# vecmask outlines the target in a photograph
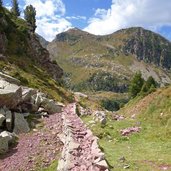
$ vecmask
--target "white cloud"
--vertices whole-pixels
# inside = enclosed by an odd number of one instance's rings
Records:
[[[61,13],[59,14],[64,15],[65,13],[65,7],[64,3],[60,0],[25,0],[26,5],[28,5],[32,4],[36,9],[37,14],[36,12],[37,17],[49,16],[53,16],[57,13]]]
[[[32,4],[36,9],[36,26],[37,24],[36,32],[42,36],[47,40],[50,41],[54,39],[55,35],[71,27],[72,25],[68,20],[64,18],[65,12],[66,12],[65,5],[62,1],[63,0],[25,0],[25,6]]]
[[[88,18],[85,16],[67,16],[66,19],[71,20],[86,20]]]
[[[41,19],[39,19],[37,20],[37,24],[38,26],[36,30],[36,32],[42,36],[47,40],[50,41],[54,39],[55,35],[68,29],[72,27],[71,23],[66,20],[63,18],[58,18],[55,20],[49,19],[45,17]]]
[[[84,30],[94,34],[105,35],[105,34],[109,34],[119,29],[128,27],[137,26],[141,26],[146,28],[155,29],[159,28],[164,25],[171,25],[171,1],[169,0],[113,0],[110,9],[107,10],[103,9],[97,9],[95,12],[94,17],[90,18],[89,21],[88,25]]]

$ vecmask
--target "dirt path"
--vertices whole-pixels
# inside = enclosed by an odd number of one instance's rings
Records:
[[[64,144],[64,146],[61,159],[58,166],[58,171],[107,171],[108,169],[107,163],[104,159],[104,155],[99,148],[97,143],[97,139],[92,133],[84,124],[80,118],[79,118],[75,112],[75,104],[70,104],[65,109],[62,115],[63,121],[63,136],[61,136],[61,138]]]
[[[56,159],[57,161],[59,158],[59,154],[62,149],[61,142],[57,135],[61,132],[62,121],[61,118],[61,113],[57,113],[57,114],[50,115],[49,118],[45,118],[42,120],[44,124],[44,127],[38,129],[27,134],[23,134],[19,136],[19,141],[16,147],[10,150],[10,152],[6,155],[0,158],[0,171],[27,171],[34,170],[36,171],[49,165],[52,161]]]
[[[53,160],[59,160],[59,155],[62,150],[62,154],[59,163],[58,167],[58,171],[107,171],[108,169],[107,163],[104,159],[104,155],[99,148],[97,142],[97,138],[93,136],[92,132],[86,128],[82,121],[75,112],[75,104],[71,104],[65,107],[63,112],[51,115],[47,118],[43,118],[44,126],[40,129],[38,129],[27,134],[19,135],[19,142],[15,148],[11,149],[8,154],[0,158],[0,171],[37,171],[49,165]],[[59,137],[63,140],[63,145],[60,140],[58,135],[64,135]]]

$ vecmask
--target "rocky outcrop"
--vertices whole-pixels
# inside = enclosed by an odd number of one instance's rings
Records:
[[[77,170],[100,171],[106,171],[108,170],[108,166],[104,158],[104,155],[99,148],[97,141],[98,139],[97,137],[93,136],[92,132],[86,128],[82,121],[77,115],[75,109],[76,111],[76,105],[74,104],[70,104],[65,110],[62,115],[63,121],[63,133],[60,137],[64,144],[62,155],[57,168],[58,171],[64,171],[69,170],[73,171]]]
[[[17,80],[7,75],[3,74],[2,78],[0,74],[0,143],[4,144],[0,147],[0,154],[8,151],[8,146],[9,142],[11,139],[8,135],[12,136],[9,132],[18,134],[22,133],[26,133],[30,131],[30,130],[29,126],[25,117],[29,116],[30,113],[41,116],[45,116],[46,111],[46,115],[61,112],[61,111],[64,106],[62,103],[58,103],[51,99],[48,99],[45,94],[42,93],[37,90],[30,88],[14,84],[12,83],[20,83]],[[1,132],[2,133],[7,130],[8,136],[5,134],[5,136],[1,136]]]
[[[47,75],[49,75],[55,79],[55,80],[59,80],[62,76],[63,74],[63,70],[59,67],[57,63],[50,60],[49,53],[46,49],[42,47],[38,38],[34,33],[30,31],[28,26],[26,22],[24,20],[20,19],[18,19],[22,21],[19,22],[14,20],[11,20],[12,16],[5,14],[8,13],[5,9],[1,9],[0,14],[0,27],[1,25],[0,32],[0,57],[3,58],[2,54],[5,55],[7,60],[13,55],[20,56],[28,57],[32,59],[33,63],[34,63],[40,67],[45,71],[47,72]],[[10,45],[8,42],[10,39]],[[20,26],[20,22],[23,24],[21,25]],[[16,34],[11,34],[11,33],[15,33]],[[11,44],[13,44],[12,48]],[[18,29],[21,28],[23,29]]]
[[[27,53],[31,56],[35,56],[35,60],[40,63],[40,65],[46,69],[47,73],[52,76],[55,80],[59,80],[59,78],[61,78],[63,74],[63,71],[56,62],[52,62],[49,57],[49,52],[44,48],[42,48],[42,46],[39,41],[38,37],[34,34],[30,33],[30,36],[28,40],[27,40],[29,43],[29,47]]]
[[[131,28],[125,31],[128,32],[132,32],[132,33],[128,40],[127,38],[125,45],[123,47],[123,51],[127,54],[132,54],[136,56],[138,60],[142,60],[146,62],[156,64],[154,65],[160,66],[164,68],[169,69],[171,68],[171,43],[159,35],[154,33],[150,31],[148,31],[142,28]]]

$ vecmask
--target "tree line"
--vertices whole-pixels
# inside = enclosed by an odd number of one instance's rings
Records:
[[[137,72],[134,76],[129,86],[129,90],[130,96],[134,98],[135,97],[138,95],[148,94],[154,91],[157,86],[157,83],[152,76],[149,76],[147,80],[145,81],[142,77],[142,76],[141,72]]]
[[[32,5],[28,5],[24,10],[24,18],[27,22],[30,27],[32,32],[35,32],[36,26],[37,28],[36,23],[36,10]],[[19,5],[17,0],[12,0],[12,5],[11,12],[15,17],[19,17],[21,13],[20,8],[19,10]],[[0,0],[0,9],[3,5],[3,2],[4,1]]]

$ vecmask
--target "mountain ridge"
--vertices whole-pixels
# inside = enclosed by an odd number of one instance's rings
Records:
[[[131,27],[133,28],[124,29],[120,30],[109,35],[101,36],[97,36],[81,30],[79,29],[69,29],[68,31],[58,34],[54,40],[48,44],[47,49],[49,50],[52,59],[57,61],[62,67],[67,76],[65,80],[70,81],[66,84],[71,84],[69,87],[76,90],[83,90],[84,88],[79,89],[81,86],[85,87],[89,86],[85,83],[90,82],[91,76],[95,73],[106,73],[117,78],[117,82],[122,86],[128,83],[132,76],[136,72],[141,71],[144,78],[146,79],[150,76],[153,76],[157,82],[163,85],[171,82],[170,68],[171,66],[171,44],[168,40],[161,36],[148,30],[146,30],[140,27]],[[80,74],[80,78],[77,77],[77,74]],[[83,76],[82,72],[86,73]],[[92,87],[90,84],[90,90]]]

